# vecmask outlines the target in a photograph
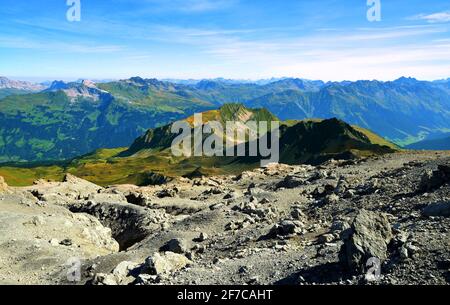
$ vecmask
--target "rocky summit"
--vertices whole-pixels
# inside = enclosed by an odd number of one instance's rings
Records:
[[[449,176],[450,152],[399,152],[354,160],[330,160],[318,166],[274,164],[235,175],[180,178],[155,186],[114,185],[102,187],[68,174],[62,182],[40,180],[27,187],[10,187],[0,177],[0,284],[78,284],[101,285],[206,284],[371,284],[450,284],[450,181]]]

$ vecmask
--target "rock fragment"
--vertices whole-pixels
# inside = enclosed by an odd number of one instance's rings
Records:
[[[118,285],[115,278],[113,274],[97,273],[99,274],[96,274],[92,282],[93,285],[98,285],[113,286]]]
[[[324,203],[327,204],[336,204],[338,203],[340,199],[338,195],[334,194],[331,194],[327,196],[324,199]]]
[[[202,242],[206,241],[209,237],[207,233],[202,232],[198,235],[200,236],[196,239],[196,241],[201,242]]]
[[[269,235],[274,236],[285,236],[289,235],[298,234],[302,232],[303,227],[303,223],[299,221],[286,220],[282,220],[282,221],[274,225],[270,231]]]
[[[282,188],[290,189],[298,187],[305,184],[305,182],[304,178],[293,175],[287,175],[283,180],[279,182],[276,186],[277,189]]]
[[[177,193],[178,193],[178,189],[177,188],[173,188],[171,189],[164,189],[155,193],[155,196],[159,198],[171,198],[176,197]]]
[[[132,273],[141,267],[140,266],[140,265],[136,263],[129,261],[124,261],[120,263],[119,263],[113,271],[112,273],[114,276],[117,283],[122,284],[128,284],[134,281],[135,279]]]
[[[328,243],[332,242],[335,238],[336,237],[332,234],[324,234],[318,237],[318,242],[322,244],[327,243]]]
[[[187,243],[183,240],[178,238],[168,241],[166,244],[160,248],[160,251],[165,252],[171,252],[181,254],[189,252],[189,247]]]

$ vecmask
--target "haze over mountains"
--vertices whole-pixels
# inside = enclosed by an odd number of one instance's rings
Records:
[[[241,103],[252,108],[265,108],[282,120],[314,118],[328,119],[336,117],[348,123],[369,129],[400,145],[407,145],[429,138],[444,137],[450,130],[450,83],[449,79],[432,82],[421,81],[411,78],[403,78],[393,81],[326,82],[289,78],[255,81],[230,80],[222,79],[194,81],[190,80],[163,81],[134,77],[130,79],[103,83],[81,81],[68,83],[56,81],[46,86],[2,79],[0,90],[0,162],[19,161],[36,161],[66,159],[84,154],[99,148],[127,147],[148,129],[164,125],[199,112],[215,109],[227,103]]]

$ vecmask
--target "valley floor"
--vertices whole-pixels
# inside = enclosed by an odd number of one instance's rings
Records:
[[[0,284],[7,284],[166,284],[450,284],[450,152],[403,152],[353,161],[330,161],[320,166],[290,166],[281,164],[246,172],[236,176],[219,176],[190,179],[181,178],[161,186],[143,187],[124,185],[101,187],[68,174],[63,182],[38,181],[31,187],[9,187],[0,180]]]

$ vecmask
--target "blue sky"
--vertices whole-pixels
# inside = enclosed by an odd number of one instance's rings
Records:
[[[240,79],[255,79],[285,76],[327,80],[381,79],[388,80],[403,76],[411,76],[421,79],[437,79],[450,77],[450,1],[436,0],[381,0],[381,22],[369,22],[366,17],[368,7],[365,0],[142,0],[81,0],[81,22],[70,22],[65,18],[68,7],[65,0],[0,0],[0,75],[29,80],[90,78],[95,79],[125,78],[135,76],[165,78],[209,78],[220,77]]]

